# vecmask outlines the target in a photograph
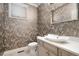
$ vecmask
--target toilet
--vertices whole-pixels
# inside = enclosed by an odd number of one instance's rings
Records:
[[[30,49],[30,54],[31,56],[35,56],[39,54],[37,54],[37,49],[38,43],[37,42],[33,42],[28,44],[28,48]]]
[[[15,49],[9,50],[4,52],[3,56],[38,56],[37,49],[38,43],[36,42],[32,42],[28,44],[28,46],[23,47]]]

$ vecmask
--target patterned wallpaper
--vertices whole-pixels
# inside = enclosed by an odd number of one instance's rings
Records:
[[[17,48],[20,47],[26,46],[29,42],[36,41],[37,29],[37,25],[36,27],[37,23],[37,9],[35,7],[29,6],[28,5],[27,12],[27,16],[28,14],[27,19],[22,19],[10,18],[8,15],[8,4],[6,4],[4,5],[5,11],[5,46],[6,50],[11,49]],[[30,14],[29,15],[29,13],[30,13]],[[36,16],[33,16],[34,15]],[[29,18],[29,16],[30,16],[30,17]]]
[[[38,15],[39,13],[38,20],[39,18],[38,23],[38,27],[39,25],[38,29],[39,33],[37,34],[42,36],[45,35],[49,33],[61,35],[74,36],[75,36],[79,37],[79,20],[68,21],[66,22],[59,23],[51,24],[51,20],[52,16],[51,17],[52,13],[51,15],[51,10],[56,10],[54,9],[64,4],[59,3],[56,5],[57,4],[53,5],[55,4],[48,5],[50,4],[41,4],[39,8],[39,12]],[[61,11],[62,11],[62,10],[61,9]],[[60,12],[60,11],[59,10],[59,12]],[[64,12],[65,12],[65,11],[64,10]]]
[[[4,26],[3,28],[4,22],[4,14],[3,9],[4,11],[3,4],[0,4],[0,56],[4,50],[3,44],[4,42],[3,43],[4,35]]]
[[[27,19],[21,19],[19,18],[15,19],[17,18],[12,18],[8,16],[8,12],[9,10],[8,5],[10,4],[6,3],[3,4],[0,4],[0,11],[1,9],[1,5],[4,11],[5,12],[1,14],[0,12],[0,50],[2,47],[2,51],[4,47],[5,50],[8,50],[13,49],[25,46],[27,46],[28,43],[34,41],[36,41],[37,29],[37,8],[32,6],[28,5],[27,10]]]

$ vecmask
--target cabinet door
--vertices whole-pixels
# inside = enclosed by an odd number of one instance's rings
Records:
[[[38,47],[37,51],[38,49],[38,55],[41,56],[56,56],[57,54],[57,48],[56,47],[44,42],[41,42],[39,39],[38,41],[38,45],[39,43]]]
[[[48,54],[52,54],[51,53],[55,55],[58,55],[57,49],[58,48],[54,46],[47,43],[44,43],[44,47],[49,51],[51,52]]]
[[[37,40],[38,44],[37,51],[38,51],[38,55],[41,56],[48,56],[48,52],[47,54],[48,50],[46,48],[45,49],[43,45],[44,43],[45,42],[38,40]]]
[[[62,56],[78,56],[74,54],[64,50],[60,49],[59,50],[59,55]]]
[[[56,56],[52,51],[48,51],[48,56]]]
[[[41,46],[39,46],[38,49],[38,55],[41,56],[48,56],[48,50]]]

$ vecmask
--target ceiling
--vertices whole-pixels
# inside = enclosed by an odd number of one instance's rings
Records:
[[[41,4],[39,3],[25,3],[36,7],[37,7]]]

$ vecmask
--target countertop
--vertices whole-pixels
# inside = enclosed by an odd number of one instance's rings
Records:
[[[79,55],[79,38],[74,38],[74,37],[70,39],[66,42],[63,43],[55,42],[48,40],[43,37],[39,36],[37,36],[37,40],[41,40],[42,41],[50,44],[62,49],[75,54],[75,55]]]

